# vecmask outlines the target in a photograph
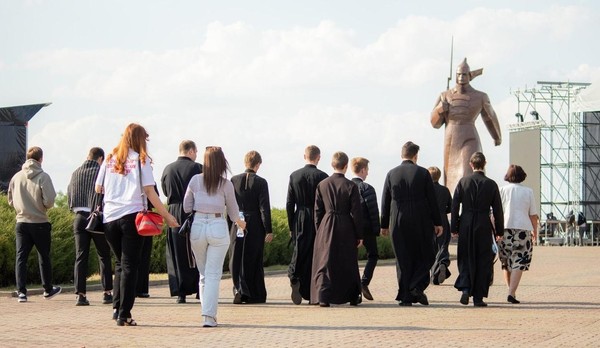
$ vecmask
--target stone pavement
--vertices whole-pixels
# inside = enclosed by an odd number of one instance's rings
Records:
[[[201,327],[201,307],[197,300],[191,300],[186,304],[175,304],[175,298],[169,298],[167,285],[155,285],[150,288],[151,298],[137,299],[133,311],[138,327],[118,327],[112,319],[111,305],[101,305],[101,291],[88,292],[90,307],[75,307],[75,294],[64,292],[51,300],[44,300],[41,295],[30,295],[28,303],[17,303],[16,298],[0,297],[0,347],[230,347],[340,347],[353,346],[376,347],[405,347],[418,346],[441,347],[515,347],[600,346],[600,247],[537,247],[534,251],[532,270],[524,274],[517,296],[523,302],[519,305],[508,304],[500,269],[497,264],[495,283],[491,288],[487,309],[459,305],[460,293],[451,286],[456,277],[456,263],[451,264],[452,277],[442,285],[428,287],[429,306],[400,307],[394,300],[396,289],[394,266],[388,262],[376,269],[371,288],[375,301],[366,301],[356,307],[345,305],[322,308],[304,303],[298,306],[291,304],[289,283],[285,274],[269,275],[266,280],[269,293],[268,303],[259,305],[232,305],[231,279],[222,279],[218,317],[219,328],[205,328]]]

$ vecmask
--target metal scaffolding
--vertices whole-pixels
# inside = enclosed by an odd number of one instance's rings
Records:
[[[586,83],[538,81],[536,87],[512,91],[518,102],[517,123],[509,126],[509,131],[518,131],[526,129],[539,128],[541,140],[540,159],[541,168],[540,189],[540,201],[542,217],[550,213],[566,218],[570,212],[583,212],[582,199],[583,189],[582,158],[584,151],[584,121],[582,112],[572,112],[571,108],[576,95],[590,84]],[[534,121],[525,121],[531,116]]]

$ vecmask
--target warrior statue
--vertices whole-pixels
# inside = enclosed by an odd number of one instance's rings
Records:
[[[457,67],[456,76],[456,86],[446,91],[441,93],[431,114],[431,124],[436,129],[445,124],[444,158],[444,167],[443,172],[446,187],[453,193],[458,182],[463,176],[472,172],[469,163],[469,159],[474,152],[482,151],[480,139],[474,123],[480,113],[490,134],[494,140],[496,146],[501,145],[501,132],[497,117],[491,105],[487,94],[477,90],[470,86],[470,81],[482,73],[482,69],[471,71],[466,59]]]

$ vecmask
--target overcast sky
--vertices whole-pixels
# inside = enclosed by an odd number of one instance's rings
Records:
[[[503,144],[495,147],[480,118],[477,122],[488,164],[488,174],[500,184],[509,162],[508,124],[516,122],[517,101],[511,91],[535,86],[537,81],[600,82],[600,54],[596,36],[600,29],[600,2],[594,1],[316,1],[310,0],[296,1],[91,1],[41,0],[19,1],[0,0],[0,49],[0,106],[53,102],[30,121],[27,146],[41,146],[45,153],[43,167],[51,176],[57,190],[65,192],[72,171],[82,163],[90,147],[99,145],[108,151],[115,147],[125,126],[133,121],[142,124],[150,134],[150,153],[154,162],[154,177],[159,182],[164,166],[176,159],[180,140],[193,139],[201,150],[208,145],[221,145],[235,175],[243,170],[243,155],[250,150],[258,150],[264,159],[259,174],[269,181],[272,206],[284,208],[289,173],[304,165],[303,151],[307,144],[316,144],[323,150],[320,168],[331,174],[330,157],[336,150],[371,159],[369,180],[380,196],[386,172],[400,163],[400,147],[410,139],[421,146],[419,165],[442,167],[443,129],[432,129],[429,118],[437,96],[445,89],[450,67],[450,41],[454,35],[454,68],[466,56],[472,69],[484,68],[484,73],[471,83],[475,88],[488,93],[502,126]]]

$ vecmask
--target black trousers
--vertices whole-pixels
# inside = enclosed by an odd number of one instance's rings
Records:
[[[149,293],[149,276],[150,270],[151,256],[153,244],[153,236],[146,236],[142,237],[143,241],[141,257],[140,264],[138,270],[138,274],[136,288],[136,294],[145,294]]]
[[[367,254],[367,262],[364,269],[363,274],[361,281],[362,285],[369,285],[373,277],[374,270],[377,264],[378,260],[378,254],[377,237],[372,235],[365,235],[363,240],[363,244],[366,250]]]
[[[108,243],[104,234],[91,233],[84,229],[87,224],[87,220],[90,214],[89,212],[77,212],[73,223],[76,251],[76,258],[74,266],[74,281],[75,289],[77,294],[86,294],[86,280],[88,275],[89,253],[92,240],[95,245],[98,257],[99,265],[99,272],[101,279],[102,286],[105,291],[113,290],[112,268],[110,250]]]
[[[131,318],[131,310],[135,302],[137,275],[140,262],[143,239],[137,232],[135,224],[135,217],[137,213],[132,213],[105,224],[105,235],[109,245],[116,258],[114,278],[115,286],[113,297],[113,308],[117,309],[119,318],[124,319]]]
[[[26,286],[27,282],[27,260],[32,249],[35,245],[38,255],[38,260],[42,284],[45,291],[49,292],[53,289],[52,282],[52,269],[50,256],[51,246],[51,223],[30,223],[18,222],[15,227],[16,241],[16,259],[15,270],[17,290],[22,293],[27,294]]]

